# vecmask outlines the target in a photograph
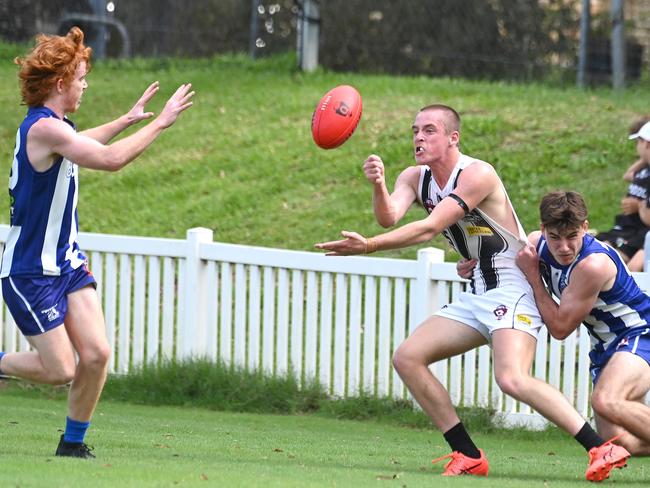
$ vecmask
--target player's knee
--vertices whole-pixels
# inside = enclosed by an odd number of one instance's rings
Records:
[[[73,381],[76,373],[76,365],[74,360],[60,364],[57,368],[49,370],[47,376],[45,380],[48,384],[59,386],[68,384]]]
[[[74,379],[76,372],[76,362],[74,354],[70,351],[69,353],[60,353],[53,355],[41,355],[42,372],[39,381],[46,384],[57,385],[64,385],[69,383]]]
[[[599,415],[613,423],[618,423],[620,407],[618,399],[607,390],[596,388],[592,395],[591,401],[593,410]]]
[[[417,361],[414,360],[413,356],[409,353],[407,345],[402,344],[395,351],[392,358],[392,362],[393,366],[400,376],[408,373],[413,367],[417,365]]]
[[[394,368],[400,375],[402,371],[406,368],[406,364],[408,360],[402,350],[401,346],[394,351],[392,358],[392,363]]]
[[[89,347],[79,354],[79,360],[86,367],[93,370],[104,370],[108,364],[110,356],[110,347],[107,342],[102,341]]]
[[[501,391],[514,398],[519,398],[525,386],[525,379],[522,375],[510,372],[509,370],[504,372],[498,372],[496,375],[496,381]]]

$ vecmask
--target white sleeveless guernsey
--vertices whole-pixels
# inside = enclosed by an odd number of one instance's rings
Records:
[[[510,210],[516,221],[519,235],[514,235],[476,207],[463,217],[460,221],[444,230],[443,234],[455,250],[466,259],[477,259],[478,263],[474,270],[471,285],[472,293],[480,295],[489,290],[508,284],[526,282],[525,277],[515,262],[516,253],[527,243],[527,238],[503,185],[502,187]],[[444,188],[439,187],[428,166],[421,166],[418,194],[418,200],[428,213],[432,212],[436,205],[455,190],[460,174],[465,168],[479,160],[461,154],[455,167]]]

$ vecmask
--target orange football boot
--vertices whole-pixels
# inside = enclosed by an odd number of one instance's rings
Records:
[[[585,476],[588,481],[597,482],[607,479],[612,469],[617,468],[619,469],[625,467],[630,454],[624,447],[612,443],[621,436],[619,435],[600,445],[589,450],[589,464]]]
[[[482,450],[478,449],[481,455],[479,459],[469,457],[457,451],[432,461],[432,463],[436,463],[445,459],[451,458],[442,474],[444,476],[474,475],[477,476],[488,476],[489,467],[488,462]]]

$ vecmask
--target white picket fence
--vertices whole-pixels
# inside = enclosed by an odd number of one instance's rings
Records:
[[[204,357],[240,367],[283,375],[290,371],[303,382],[315,377],[336,397],[353,396],[363,392],[382,397],[408,398],[408,393],[391,365],[392,352],[424,318],[453,299],[466,285],[456,275],[455,264],[443,262],[444,252],[434,248],[419,250],[417,260],[402,260],[377,257],[327,257],[322,254],[218,243],[209,229],[189,229],[186,240],[81,233],[78,241],[90,259],[90,267],[98,281],[112,353],[109,372],[126,373],[138,364],[170,358]],[[493,378],[491,351],[487,346],[432,365],[432,370],[449,391],[454,405],[494,407],[509,424],[544,425],[544,420],[525,405],[502,393]],[[558,387],[585,417],[589,416],[588,334],[575,334],[560,342],[547,336],[545,329],[539,337],[533,374]],[[0,313],[0,350],[9,352],[29,349],[29,345],[17,330],[5,306]],[[6,240],[8,226],[0,224],[0,243]],[[636,275],[647,290],[648,273]]]

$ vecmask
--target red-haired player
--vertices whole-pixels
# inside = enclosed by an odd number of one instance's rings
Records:
[[[77,243],[78,166],[105,171],[116,171],[132,161],[143,151],[190,106],[193,93],[189,84],[181,85],[168,101],[160,114],[135,133],[109,145],[109,141],[129,126],[154,116],[143,108],[159,89],[158,82],[152,83],[131,109],[124,115],[106,124],[78,133],[66,114],[77,111],[88,84],[86,80],[92,50],[85,46],[83,32],[74,26],[66,36],[38,36],[33,50],[23,59],[17,58],[23,102],[28,106],[27,115],[17,131],[14,155],[9,182],[11,213],[11,227],[3,253],[1,271],[3,297],[17,325],[35,351],[0,354],[0,372],[39,383],[64,384],[71,382],[65,431],[60,440],[55,455],[85,458],[94,457],[83,440],[105,382],[110,351],[105,332],[105,325],[94,278],[86,266],[86,260]]]

